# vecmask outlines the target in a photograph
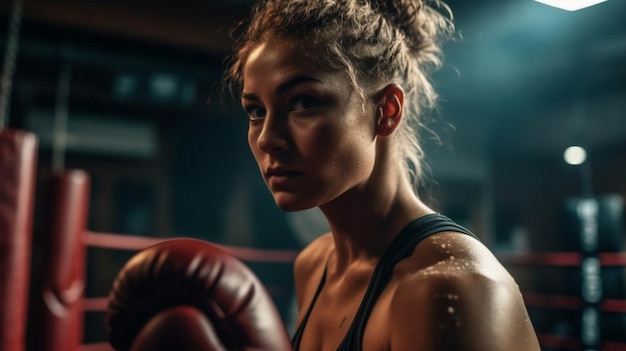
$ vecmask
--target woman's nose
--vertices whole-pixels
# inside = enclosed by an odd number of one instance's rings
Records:
[[[288,129],[285,121],[276,116],[266,116],[260,133],[257,142],[260,149],[267,153],[285,151],[289,148]]]

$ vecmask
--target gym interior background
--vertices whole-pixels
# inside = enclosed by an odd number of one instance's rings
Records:
[[[445,45],[445,64],[434,78],[442,100],[429,126],[439,136],[423,135],[430,172],[421,194],[429,204],[475,231],[512,271],[526,295],[528,307],[545,350],[575,349],[581,345],[626,345],[626,260],[624,256],[624,199],[626,195],[626,20],[626,1],[612,0],[575,12],[561,10],[530,0],[449,0],[461,37]],[[95,231],[154,237],[193,237],[223,244],[261,249],[298,250],[327,227],[316,210],[287,215],[276,208],[261,179],[246,144],[246,117],[238,104],[220,95],[220,81],[224,60],[230,49],[229,28],[249,13],[250,0],[184,0],[161,2],[141,0],[24,0],[7,127],[34,131],[39,138],[38,201],[53,169],[84,169],[92,180],[89,228]],[[89,250],[87,296],[105,296],[116,273],[131,253],[93,248]],[[250,263],[251,267],[270,288],[287,323],[291,322],[293,290],[290,264]],[[0,43],[4,49],[11,35],[12,1],[0,1]],[[86,313],[85,342],[103,340],[102,313]],[[570,146],[584,147],[587,157],[581,165],[566,164],[563,153]],[[573,263],[562,263],[572,253],[583,257]],[[600,265],[586,264],[584,258],[599,258]],[[590,318],[586,308],[595,307],[596,317]],[[599,289],[602,299],[588,300]],[[589,274],[601,277],[595,286]],[[42,230],[35,221],[35,233]]]

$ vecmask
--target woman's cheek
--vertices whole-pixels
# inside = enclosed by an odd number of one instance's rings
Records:
[[[247,138],[249,147],[253,155],[257,161],[259,160],[259,156],[260,150],[258,143],[259,132],[254,129],[251,126],[248,130]]]

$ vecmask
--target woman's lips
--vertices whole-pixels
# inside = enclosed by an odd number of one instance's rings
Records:
[[[266,178],[269,185],[273,187],[278,187],[283,186],[288,184],[298,177],[302,174],[302,172],[287,170],[269,170],[266,174]]]

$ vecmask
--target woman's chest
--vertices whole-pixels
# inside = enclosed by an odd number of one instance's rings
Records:
[[[361,338],[364,351],[370,351],[389,350],[390,330],[389,309],[392,298],[393,286],[388,286],[369,304],[362,304],[366,288],[348,291],[322,290],[312,310],[304,330],[299,350],[304,351],[336,351],[345,338]],[[359,327],[364,322],[364,328]]]

